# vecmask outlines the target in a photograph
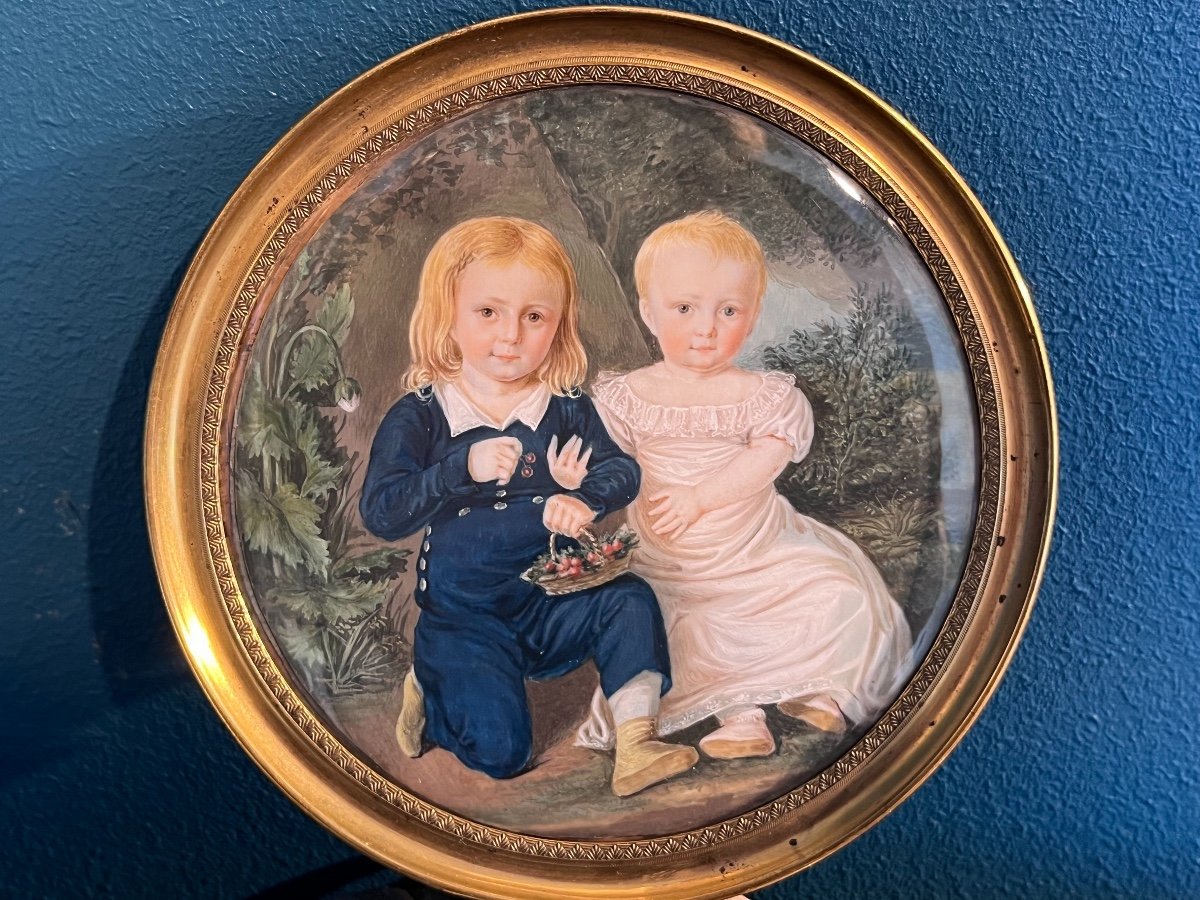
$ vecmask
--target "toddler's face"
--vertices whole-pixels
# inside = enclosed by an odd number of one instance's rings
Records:
[[[729,258],[716,257],[705,248],[687,245],[663,248],[650,271],[646,294],[640,301],[641,316],[659,343],[667,364],[702,374],[714,374],[731,365],[754,326],[759,306],[757,273],[751,265]]]
[[[556,336],[564,305],[563,287],[556,279],[519,261],[503,263],[480,260],[469,264],[459,276],[454,299],[454,321],[450,334],[461,349],[464,370],[496,382],[519,383],[529,379],[546,359]]]

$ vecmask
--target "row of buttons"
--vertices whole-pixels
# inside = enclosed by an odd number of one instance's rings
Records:
[[[492,507],[498,511],[507,509],[508,504],[502,500],[498,500]],[[470,514],[471,507],[463,507],[456,513],[460,518]],[[544,502],[545,498],[539,494],[531,498],[531,503],[540,504]],[[424,592],[427,588],[427,581],[423,576],[419,581],[419,589]],[[423,556],[419,561],[419,570],[423,572],[427,567],[427,561]],[[532,463],[536,458],[533,453],[526,453],[525,462]],[[427,554],[431,547],[428,539],[423,542],[422,549]],[[521,471],[523,476],[528,477],[532,474],[532,470],[527,467]],[[507,496],[507,490],[498,490],[495,495],[501,498]],[[432,532],[432,526],[427,526],[425,530],[426,539],[430,536]]]
[[[508,504],[502,500],[498,500],[492,507],[497,510],[503,510],[508,508]],[[457,516],[462,517],[468,515],[471,511],[471,507],[464,507],[458,510]],[[539,495],[531,498],[531,502],[535,504],[540,504],[544,502],[544,497]],[[497,496],[504,496],[504,492],[498,492]]]
[[[426,526],[425,531],[425,540],[422,545],[422,549],[423,553],[428,553],[430,549],[430,543],[428,539],[432,532],[432,526]],[[422,576],[419,580],[419,588],[423,593],[427,588],[427,580]],[[424,571],[427,567],[426,559],[422,557],[419,562],[419,570]]]

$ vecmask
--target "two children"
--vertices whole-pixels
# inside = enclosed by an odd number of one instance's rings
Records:
[[[798,514],[772,485],[783,466],[806,455],[812,436],[812,409],[788,376],[740,370],[733,362],[754,325],[768,278],[762,250],[744,227],[712,211],[667,224],[646,239],[635,266],[642,318],[662,348],[663,361],[624,376],[602,375],[592,390],[599,410],[578,391],[587,363],[577,331],[577,287],[571,263],[560,244],[542,227],[514,218],[467,220],[441,236],[425,262],[410,334],[413,362],[403,385],[409,391],[386,416],[374,441],[360,508],[367,527],[381,538],[396,539],[423,530],[416,599],[421,608],[396,736],[404,752],[416,756],[424,738],[455,753],[464,764],[499,778],[517,774],[530,763],[531,728],[524,680],[555,677],[593,659],[602,682],[579,742],[616,751],[612,790],[626,796],[692,767],[698,758],[693,748],[653,740],[715,714],[721,726],[699,742],[707,755],[722,758],[768,755],[776,747],[760,707],[770,703],[822,730],[837,731],[880,710],[912,641],[902,614],[863,551],[837,531]],[[633,576],[553,599],[517,577],[545,547],[549,531],[575,538],[587,524],[632,502],[631,521],[642,537]]]

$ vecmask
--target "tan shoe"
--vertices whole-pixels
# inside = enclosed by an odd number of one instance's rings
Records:
[[[654,740],[654,717],[647,716],[630,719],[618,725],[616,739],[616,753],[612,784],[613,793],[621,797],[630,796],[666,779],[690,769],[698,762],[699,756],[695,748]]]
[[[779,710],[790,717],[798,719],[823,732],[834,734],[844,733],[847,726],[845,719],[837,709],[836,703],[826,698],[815,698],[815,702],[797,699],[781,702],[776,706]],[[833,706],[833,711],[826,707]]]
[[[775,752],[776,743],[766,724],[765,719],[760,710],[754,710],[758,715],[746,714],[734,718],[701,739],[698,746],[708,756],[718,759],[733,759],[769,756]]]
[[[397,743],[404,754],[411,758],[418,758],[423,753],[423,732],[425,724],[425,711],[423,694],[415,677],[414,671],[410,669],[403,682],[402,699],[402,708],[396,724],[395,732]]]

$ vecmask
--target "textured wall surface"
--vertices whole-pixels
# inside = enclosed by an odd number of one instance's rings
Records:
[[[814,53],[868,86],[908,116],[950,158],[990,211],[1031,283],[1046,334],[1059,393],[1063,456],[1060,517],[1048,575],[1030,628],[997,697],[942,770],[880,826],[814,869],[759,894],[764,897],[1200,896],[1200,732],[1194,722],[1200,689],[1198,394],[1200,18],[1191,0],[1059,4],[887,0],[783,2],[698,2],[669,4],[756,28]],[[188,675],[165,619],[141,518],[140,431],[150,372],[166,314],[190,255],[238,182],[281,134],[319,100],[371,65],[450,28],[541,4],[476,0],[435,4],[414,0],[299,0],[273,8],[249,0],[123,3],[9,0],[0,6],[0,393],[0,514],[6,582],[0,593],[0,824],[0,893],[15,896],[247,896],[356,855],[290,805],[240,752]]]

